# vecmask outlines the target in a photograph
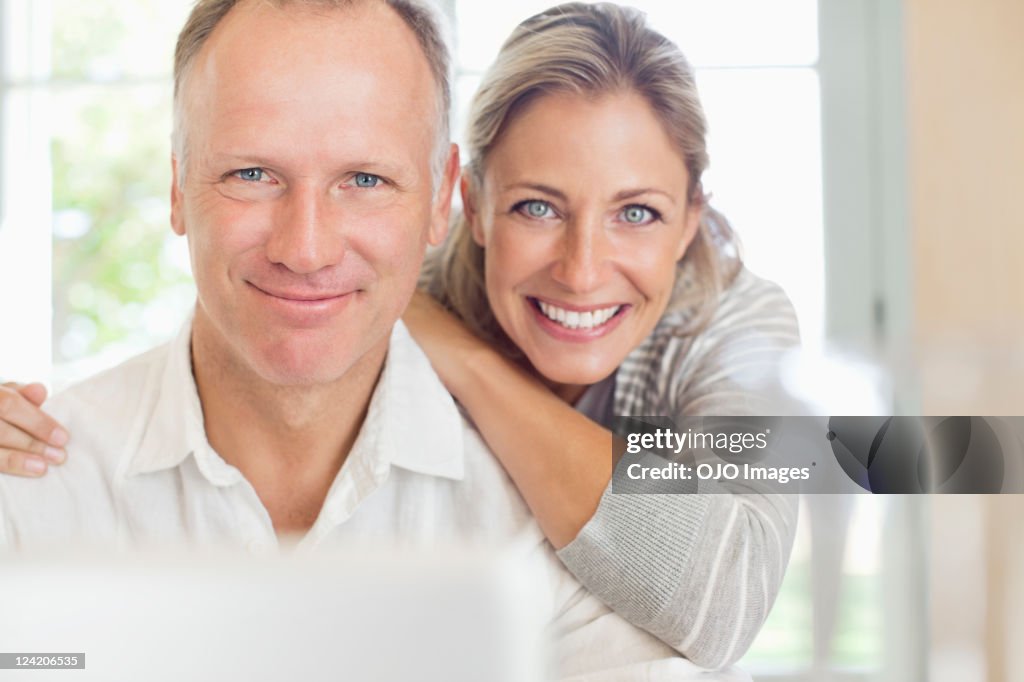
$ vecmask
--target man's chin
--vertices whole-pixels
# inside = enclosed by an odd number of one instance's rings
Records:
[[[300,333],[281,342],[254,349],[250,356],[250,365],[264,382],[282,387],[310,387],[333,384],[347,378],[354,378],[362,367],[376,375],[379,371],[385,356],[388,336],[377,343],[368,346],[365,339],[353,339],[344,335],[340,338],[303,339]]]
[[[355,358],[347,361],[342,357],[348,349],[334,348],[321,353],[304,353],[297,357],[293,354],[281,353],[264,353],[253,363],[256,373],[267,383],[283,387],[309,387],[334,383],[343,377],[354,363]]]

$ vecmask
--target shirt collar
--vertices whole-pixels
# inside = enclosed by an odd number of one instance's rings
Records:
[[[422,351],[415,343],[400,320],[392,330],[385,365],[371,399],[367,415],[353,451],[361,444],[371,446],[362,453],[376,464],[389,464],[423,474],[461,480],[464,473],[462,416]],[[178,467],[192,454],[204,476],[216,485],[230,485],[241,478],[241,474],[216,454],[206,439],[202,409],[192,370],[191,355],[191,315],[169,346],[163,369],[157,372],[157,385],[150,388],[158,393],[153,414],[139,447],[127,469],[127,475],[151,473]]]
[[[380,398],[383,434],[381,455],[389,458],[391,464],[409,470],[425,474],[461,480],[464,474],[463,419],[453,399],[441,382],[423,351],[412,339],[403,323],[399,320],[393,328],[386,363],[377,387],[371,409],[378,400],[377,394],[384,392]]]
[[[168,345],[163,367],[154,377],[156,385],[147,388],[156,392],[157,396],[153,412],[139,446],[127,470],[128,475],[151,473],[179,466],[188,456],[203,446],[207,447],[202,410],[191,367],[191,340],[192,318],[191,314],[180,329],[176,337]]]

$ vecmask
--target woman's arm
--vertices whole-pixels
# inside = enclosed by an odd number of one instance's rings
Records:
[[[493,349],[466,329],[464,325],[427,295],[417,291],[403,319],[416,341],[425,351],[446,387],[465,408],[488,444],[517,486],[549,541],[558,549],[572,541],[593,515],[610,480],[612,467],[612,433],[574,410],[538,380]]]
[[[780,587],[796,526],[796,498],[773,495],[614,495],[609,490],[611,433],[570,409],[537,381],[487,348],[451,317],[433,320],[440,307],[421,298],[405,317],[446,383],[472,416],[549,534],[552,527],[561,532],[559,557],[588,589],[630,622],[651,632],[699,665],[711,668],[725,667],[741,658],[759,631]],[[694,344],[680,340],[673,348],[676,357],[658,359],[676,371],[646,393],[676,393],[672,413],[677,416],[755,414],[772,412],[745,379],[774,373],[781,353],[799,342],[791,306],[780,289],[747,276],[723,300],[715,320]],[[510,378],[531,388],[515,400],[504,383]],[[585,446],[575,428],[582,434],[602,432]],[[501,443],[492,440],[487,428],[500,429]],[[652,415],[658,411],[653,405],[641,405]],[[548,484],[561,478],[566,488]]]
[[[760,630],[782,583],[796,529],[797,495],[739,494],[616,495],[606,491],[596,514],[574,541],[558,554],[579,579],[626,619],[658,636],[697,664],[710,668],[724,667],[742,658]],[[644,414],[660,413],[644,396],[658,396],[669,416],[784,414],[771,389],[782,354],[799,344],[795,315],[781,289],[744,272],[721,300],[714,319],[703,333],[692,339],[670,337],[635,368],[620,368],[621,383],[630,390],[629,374],[645,378],[629,402]],[[656,365],[673,371],[648,371]]]

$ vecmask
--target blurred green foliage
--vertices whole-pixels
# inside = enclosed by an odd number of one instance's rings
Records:
[[[167,14],[183,15],[189,3],[134,3],[121,0],[101,0],[85,3],[54,1],[53,48],[54,77],[62,81],[49,94],[53,196],[54,361],[58,364],[90,356],[115,344],[134,350],[166,337],[190,298],[190,277],[173,245],[169,217],[171,97],[170,70],[174,33],[181,20],[167,21]]]
[[[86,3],[75,0],[51,0],[53,21],[52,42],[53,77],[58,80],[106,82],[128,79],[168,79],[172,69],[174,40],[193,2],[185,0],[90,0]]]

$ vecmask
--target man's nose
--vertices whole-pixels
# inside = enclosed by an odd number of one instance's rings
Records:
[[[308,274],[340,262],[345,252],[345,241],[337,213],[337,208],[329,195],[317,187],[295,184],[280,200],[274,220],[274,226],[266,247],[267,257],[272,263],[278,263],[299,274]]]
[[[608,237],[599,219],[583,219],[571,221],[564,232],[560,247],[560,256],[553,269],[553,278],[571,291],[577,293],[585,293],[597,289],[605,276],[610,253]]]

